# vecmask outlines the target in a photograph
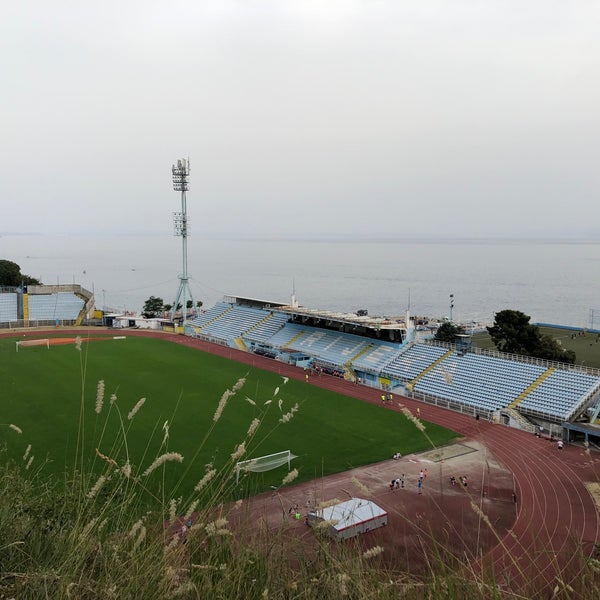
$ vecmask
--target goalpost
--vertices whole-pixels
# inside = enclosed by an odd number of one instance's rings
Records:
[[[239,481],[239,476],[240,472],[263,472],[277,468],[287,463],[289,472],[291,460],[298,457],[292,454],[290,450],[279,452],[247,460],[237,462],[236,467],[236,485]]]
[[[20,346],[25,346],[23,347],[32,346],[41,346],[45,345],[49,350],[49,338],[44,339],[24,340],[20,341],[16,341],[16,352],[18,352]]]

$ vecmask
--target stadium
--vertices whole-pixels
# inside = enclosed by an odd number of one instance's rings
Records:
[[[333,313],[299,306],[293,297],[289,305],[243,297],[228,297],[182,323],[159,319],[150,323],[128,315],[104,315],[95,309],[93,295],[77,286],[30,286],[28,290],[4,289],[0,295],[0,327],[21,346],[45,340],[49,346],[59,327],[61,335],[91,334],[157,337],[275,373],[311,386],[338,392],[395,413],[407,411],[425,421],[445,426],[460,435],[459,443],[435,452],[401,456],[400,462],[390,459],[287,488],[275,497],[269,492],[255,496],[254,511],[275,528],[282,503],[309,507],[318,501],[332,500],[356,478],[367,483],[375,500],[387,513],[386,527],[361,533],[395,549],[391,554],[400,565],[399,555],[418,545],[417,535],[398,514],[398,490],[390,493],[386,484],[402,469],[411,485],[410,498],[402,499],[402,513],[416,515],[418,528],[426,527],[443,537],[448,520],[461,519],[463,543],[451,549],[456,556],[474,541],[466,531],[477,532],[477,551],[469,554],[470,562],[508,580],[512,591],[532,597],[531,588],[546,594],[559,578],[574,586],[578,573],[579,556],[592,556],[600,539],[600,525],[593,484],[598,485],[600,430],[600,371],[593,368],[556,363],[477,348],[468,336],[453,345],[434,342],[426,319],[374,317],[364,314]],[[475,499],[492,519],[499,534],[483,533],[469,504]],[[422,497],[413,490],[419,469],[430,467],[430,483]],[[468,476],[469,486],[448,487],[447,480],[452,473]],[[308,535],[302,522],[291,525],[300,537]],[[560,453],[555,442],[565,443]]]
[[[184,335],[273,359],[313,373],[323,373],[388,392],[417,399],[423,402],[501,423],[533,433],[541,431],[566,442],[600,443],[600,370],[584,366],[566,365],[518,355],[509,355],[473,347],[467,335],[453,345],[433,342],[431,332],[408,314],[400,319],[323,311],[299,306],[294,297],[289,305],[241,297],[227,297],[209,309],[187,321],[179,329]],[[107,323],[114,326],[174,329],[174,324],[161,319],[148,320],[125,315],[113,315],[106,318],[95,309],[93,294],[78,285],[30,286],[25,294],[17,289],[3,291],[0,295],[0,328],[91,325]]]

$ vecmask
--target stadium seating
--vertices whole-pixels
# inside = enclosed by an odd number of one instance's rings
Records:
[[[421,344],[416,344],[409,347],[382,369],[382,375],[394,379],[398,379],[408,381],[412,380],[434,362],[447,352],[447,348],[440,347]]]
[[[18,320],[17,305],[17,294],[12,292],[8,293],[0,293],[0,322],[13,322]]]
[[[356,370],[362,370],[377,374],[384,370],[385,366],[398,357],[400,351],[398,345],[384,342],[377,341],[373,340],[374,346],[354,361],[352,363],[352,367]]]
[[[222,301],[191,322],[200,334],[231,343],[239,337],[259,353],[274,357],[282,350],[297,351],[314,358],[317,364],[328,366],[341,373],[347,364],[360,376],[361,371],[376,382],[380,377],[391,380],[392,387],[412,382],[414,393],[435,397],[476,410],[491,412],[510,406],[526,414],[564,421],[583,408],[585,401],[600,390],[600,378],[577,371],[565,369],[550,370],[544,363],[538,364],[523,362],[486,354],[450,352],[447,347],[421,343],[405,346],[333,330],[289,322],[289,315],[265,309],[251,308]]]
[[[346,363],[363,348],[368,345],[369,340],[363,337],[345,333],[311,327],[306,328],[305,334],[294,341],[290,346],[293,350],[298,350],[332,364],[341,366]]]
[[[29,320],[49,321],[58,319],[63,320],[75,320],[84,306],[84,301],[73,293],[69,292],[58,292],[58,293],[38,295],[28,295],[28,302]]]
[[[266,340],[266,343],[274,348],[280,349],[287,348],[290,343],[297,338],[304,335],[311,328],[292,323],[286,323],[285,326],[276,333]]]
[[[527,395],[517,408],[524,413],[544,415],[550,415],[567,421],[579,407],[584,399],[600,388],[600,379],[582,372],[557,369],[539,385]]]
[[[507,406],[547,369],[541,366],[482,355],[468,353],[462,356],[455,354],[448,357],[417,381],[414,390],[486,410],[496,410]]]
[[[269,314],[265,310],[236,305],[232,305],[231,310],[226,310],[221,316],[201,327],[200,334],[208,336],[226,341],[230,341],[240,336],[245,332],[257,325]]]
[[[252,342],[256,342],[260,343],[264,342],[270,338],[282,328],[288,322],[289,316],[282,313],[265,313],[264,317],[258,324],[243,335],[243,338]]]
[[[225,302],[219,302],[187,323],[196,328],[201,328],[216,319],[228,310],[232,308],[233,304]]]

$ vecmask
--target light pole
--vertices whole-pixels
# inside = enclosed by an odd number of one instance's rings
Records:
[[[179,276],[180,282],[179,288],[171,311],[171,319],[174,320],[175,315],[180,299],[182,306],[182,324],[184,327],[187,320],[187,303],[189,298],[192,305],[192,310],[194,310],[193,296],[189,287],[189,281],[187,271],[187,246],[188,224],[186,204],[186,193],[188,190],[188,179],[190,171],[189,159],[182,159],[177,161],[177,165],[172,165],[172,172],[174,191],[181,191],[181,199],[182,207],[181,212],[174,212],[174,234],[182,238],[182,274]]]
[[[454,294],[450,294],[449,298],[450,300],[450,312],[449,319],[451,323],[453,319],[454,297]]]

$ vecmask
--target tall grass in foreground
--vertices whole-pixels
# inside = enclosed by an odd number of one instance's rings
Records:
[[[170,489],[148,485],[155,477],[163,481],[173,463],[193,464],[194,457],[179,454],[170,435],[170,422],[158,423],[152,435],[162,434],[162,444],[155,456],[142,456],[138,465],[128,451],[127,428],[145,406],[142,398],[122,413],[114,393],[107,401],[102,380],[97,387],[96,398],[88,401],[82,392],[81,411],[94,410],[99,417],[96,435],[100,447],[108,411],[117,411],[122,428],[108,452],[96,449],[93,457],[83,456],[83,414],[80,419],[77,467],[61,480],[45,474],[43,463],[32,469],[32,456],[44,453],[28,446],[20,462],[0,460],[4,466],[0,474],[0,598],[130,599],[197,598],[226,599],[336,599],[505,598],[511,595],[488,574],[470,572],[452,558],[441,544],[435,546],[436,532],[420,532],[433,546],[425,576],[417,577],[399,571],[386,560],[385,549],[375,544],[367,549],[355,541],[339,544],[308,530],[304,536],[293,534],[284,520],[278,529],[253,520],[247,499],[228,502],[237,488],[235,463],[250,455],[262,436],[260,416],[249,421],[245,437],[229,449],[229,460],[218,469],[208,462],[190,495],[180,496],[177,484]],[[245,380],[240,379],[217,401],[211,427],[199,443],[198,454],[235,395],[243,392]],[[594,598],[593,578],[600,563],[590,561],[580,577],[581,591],[589,590],[589,599]],[[303,417],[297,406],[281,415],[280,426]],[[13,436],[27,436],[16,423],[3,426],[9,445]],[[570,586],[557,587],[552,598],[571,598],[576,591]],[[291,471],[280,481],[282,486],[292,484],[298,472]],[[405,415],[426,436],[424,425],[407,411]],[[278,405],[278,387],[264,404]],[[85,381],[86,364],[82,354],[81,371]],[[361,490],[358,479],[352,483]]]

